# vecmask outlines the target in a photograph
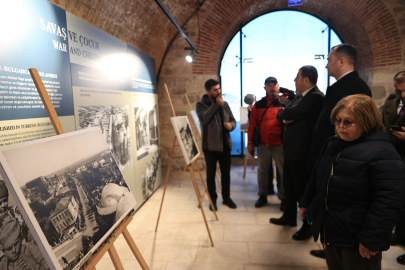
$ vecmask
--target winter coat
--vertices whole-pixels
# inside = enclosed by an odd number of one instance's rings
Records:
[[[215,102],[211,102],[207,94],[204,94],[200,101],[196,104],[196,111],[201,124],[202,136],[202,145],[203,151],[210,151],[223,152],[224,140],[225,136],[225,141],[230,150],[232,147],[232,141],[228,130],[224,127],[224,123],[229,122],[232,126],[232,130],[234,130],[236,126],[236,122],[231,110],[227,102],[224,102],[221,106]],[[221,120],[221,113],[223,117],[223,120]]]
[[[372,251],[384,251],[389,249],[392,232],[398,214],[403,204],[405,188],[405,174],[402,161],[395,149],[388,132],[380,130],[359,138],[351,142],[347,142],[335,136],[328,139],[325,143],[300,203],[300,207],[308,208],[309,215],[312,222],[312,232],[316,242],[321,234],[321,242],[327,245],[343,249],[359,250],[359,242]]]

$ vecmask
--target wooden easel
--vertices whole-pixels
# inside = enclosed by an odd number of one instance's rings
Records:
[[[218,166],[216,172],[215,177],[221,190],[222,190],[221,182],[220,181],[221,175],[219,171]],[[187,164],[184,168],[181,179],[179,186],[180,188],[184,177],[185,170],[186,172]],[[192,111],[192,107],[190,102],[186,93],[184,94],[185,96],[187,101],[190,108],[190,111]],[[202,181],[205,181],[203,180],[205,179],[201,178]],[[200,173],[200,177],[202,177],[201,175]],[[198,166],[197,167],[198,169]]]
[[[248,153],[248,147],[246,147],[245,151],[244,166],[243,179],[245,179],[246,175],[247,166],[248,158],[251,157],[252,159],[252,170],[254,170],[255,164],[255,154],[251,155],[251,153]],[[245,133],[247,133],[246,130]]]
[[[198,154],[187,166],[188,166],[194,187],[198,201],[198,206],[201,210],[210,240],[212,246],[214,246],[209,227],[206,218],[202,204],[206,193],[210,203],[211,207],[214,213],[217,220],[218,218],[212,201],[207,189],[205,182],[202,180],[204,188],[203,194],[201,194],[192,166],[192,162],[195,164],[200,175],[201,179],[203,179],[198,165],[197,160],[199,156]],[[162,208],[167,187],[172,162],[175,148],[180,145],[177,142],[177,136],[175,136],[173,141],[171,153],[168,170],[165,183],[161,204],[158,216],[155,232],[157,232],[158,227]],[[173,116],[176,117],[176,116],[167,85],[165,84],[166,93],[170,104]]]
[[[95,270],[96,265],[108,250],[111,259],[114,265],[115,269],[120,270],[124,269],[117,252],[113,244],[120,234],[122,233],[129,246],[143,270],[149,270],[149,268],[131,236],[127,229],[127,225],[131,222],[133,218],[132,214],[134,210],[132,210],[115,229],[111,235],[107,238],[107,242],[99,248],[97,252],[90,257],[81,268],[88,270]],[[31,68],[29,71],[34,83],[43,103],[57,135],[64,134],[65,132],[52,103],[37,69]]]

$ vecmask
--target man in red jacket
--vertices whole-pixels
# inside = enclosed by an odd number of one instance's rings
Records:
[[[256,149],[252,144],[253,131],[260,122],[260,142],[257,148],[257,152],[259,160],[258,169],[258,175],[259,199],[255,202],[255,207],[259,208],[263,206],[267,203],[268,187],[268,172],[273,158],[275,160],[277,169],[280,174],[281,182],[281,188],[282,186],[284,157],[281,140],[281,134],[285,125],[280,124],[276,117],[279,110],[289,103],[287,98],[288,92],[293,92],[286,89],[281,89],[284,94],[280,99],[279,94],[280,90],[276,77],[268,77],[265,81],[266,98],[264,97],[254,105],[249,119],[248,140],[248,152],[252,152]],[[285,200],[283,188],[277,192],[279,193],[279,199]]]

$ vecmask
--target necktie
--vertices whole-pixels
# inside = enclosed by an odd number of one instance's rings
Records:
[[[403,117],[402,116],[405,112],[405,104],[403,104],[401,109],[398,114],[399,117]]]

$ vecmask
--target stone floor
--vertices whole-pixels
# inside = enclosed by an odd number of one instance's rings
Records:
[[[163,191],[163,185],[155,193],[141,208],[135,215],[128,229],[150,268],[156,270],[206,270],[211,269],[262,270],[266,269],[281,270],[299,269],[304,270],[320,270],[327,269],[325,260],[316,258],[308,254],[310,250],[322,248],[319,243],[314,243],[312,239],[299,242],[292,240],[291,236],[301,226],[301,222],[297,228],[277,226],[269,223],[269,217],[280,217],[279,202],[276,196],[269,196],[269,204],[261,209],[254,208],[254,203],[257,198],[256,172],[248,168],[246,180],[242,180],[243,166],[233,166],[231,173],[231,197],[238,205],[237,209],[233,210],[222,204],[221,195],[218,199],[218,215],[219,221],[215,221],[215,216],[208,208],[208,198],[204,202],[204,208],[215,246],[211,247],[201,212],[197,207],[197,200],[189,173],[185,178],[181,187],[179,185],[182,171],[173,172],[170,178],[163,206],[158,232],[154,233]],[[115,245],[125,269],[141,269],[136,260],[122,236],[115,243]],[[396,263],[395,258],[405,252],[403,247],[392,247],[389,251],[383,253],[383,270],[404,269],[405,267]],[[107,253],[96,266],[97,270],[114,269],[113,265]],[[200,190],[204,189],[200,182]]]

